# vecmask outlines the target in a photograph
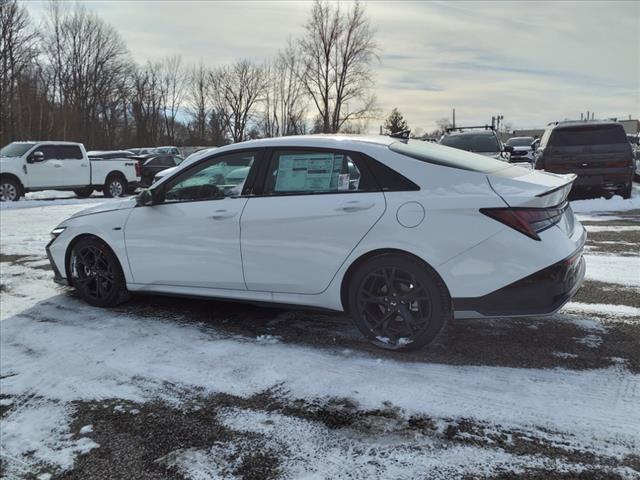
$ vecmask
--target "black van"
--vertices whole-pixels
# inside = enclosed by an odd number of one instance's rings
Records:
[[[627,199],[631,196],[634,167],[632,148],[627,139],[623,126],[616,121],[567,121],[550,124],[543,135],[534,157],[535,168],[554,173],[574,173],[578,175],[572,190],[583,190],[590,189],[611,191]]]

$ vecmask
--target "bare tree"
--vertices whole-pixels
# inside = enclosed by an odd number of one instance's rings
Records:
[[[247,60],[242,60],[229,66],[221,67],[209,74],[213,104],[216,111],[220,116],[224,126],[233,142],[239,142],[245,140],[248,131],[247,126],[256,113],[256,106],[263,96],[267,85],[263,67],[258,66]]]
[[[189,128],[192,143],[199,145],[206,143],[207,120],[211,111],[210,104],[210,95],[209,72],[201,62],[191,70],[189,78],[189,86],[187,95],[188,99],[188,113],[191,119]]]
[[[32,66],[37,53],[36,44],[36,34],[31,30],[29,15],[25,8],[19,5],[16,0],[0,0],[0,138],[1,145],[27,132],[18,132],[20,120],[20,97],[18,93],[19,84],[24,73]]]
[[[297,49],[290,41],[286,48],[278,54],[274,62],[266,67],[266,75],[268,82],[263,101],[263,110],[260,122],[260,128],[262,136],[271,137],[303,134],[306,130],[306,94],[304,86],[300,80],[301,76],[301,64]]]
[[[375,105],[375,98],[371,93],[373,82],[371,63],[376,57],[377,46],[374,40],[374,32],[367,17],[363,6],[357,0],[347,12],[341,11],[340,6],[319,0],[315,0],[310,18],[305,27],[306,35],[300,40],[300,45],[304,67],[301,79],[318,112],[324,133],[336,133],[348,122],[369,117],[373,112]]]
[[[105,118],[110,120],[116,114],[110,110],[120,106],[118,99],[122,79],[128,76],[131,69],[131,62],[127,48],[118,33],[96,15],[79,6],[68,12],[60,2],[51,2],[43,36],[44,43],[52,77],[53,90],[51,97],[61,105],[62,130],[60,133],[62,138],[79,137],[89,144],[101,147],[107,143],[103,136]]]
[[[178,55],[173,55],[162,60],[160,78],[162,94],[164,98],[165,102],[164,108],[165,130],[167,141],[171,144],[176,143],[176,118],[180,107],[184,99],[185,95],[188,77],[182,65],[182,58]]]

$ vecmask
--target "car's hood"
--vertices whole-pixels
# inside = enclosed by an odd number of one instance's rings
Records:
[[[80,211],[75,213],[71,218],[108,212],[117,210],[128,209],[135,207],[136,203],[135,197],[128,197],[128,198],[110,201],[105,202],[89,208]]]

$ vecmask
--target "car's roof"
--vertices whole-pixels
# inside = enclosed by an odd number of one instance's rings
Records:
[[[304,135],[280,137],[245,141],[216,148],[216,151],[229,151],[233,150],[257,148],[302,147],[335,148],[346,150],[352,149],[356,150],[364,144],[387,146],[398,141],[394,138],[381,135],[353,135],[331,134],[318,134],[316,135]]]
[[[30,140],[26,141],[20,141],[10,142],[12,143],[29,144],[40,143],[62,145],[82,145],[82,143],[78,142],[63,141],[49,140]]]
[[[470,130],[454,131],[448,132],[447,136],[471,135],[469,134],[478,135],[495,135],[494,131],[490,129],[468,129]]]
[[[571,128],[582,126],[588,126],[592,127],[612,125],[618,125],[622,126],[619,122],[611,120],[591,120],[587,121],[573,120],[571,121],[563,121],[555,123],[550,126],[552,129],[556,129]]]

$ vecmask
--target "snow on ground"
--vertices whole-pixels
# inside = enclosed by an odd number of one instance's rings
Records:
[[[640,286],[640,254],[636,256],[595,255],[594,255],[586,254],[584,256],[586,263],[586,279],[629,286]]]
[[[595,199],[579,200],[571,201],[571,208],[576,213],[611,212],[619,212],[640,209],[640,186],[636,184],[633,189],[631,199],[624,199],[620,196],[616,195],[609,199],[603,197]]]
[[[347,397],[362,409],[398,408],[406,415],[425,415],[438,421],[466,418],[519,431],[567,448],[618,458],[640,451],[640,377],[621,366],[591,370],[544,369],[440,364],[398,361],[373,355],[283,343],[270,336],[248,338],[169,319],[130,314],[126,309],[97,310],[71,297],[51,282],[52,273],[40,268],[51,229],[68,216],[98,199],[34,201],[38,205],[27,210],[2,207],[0,214],[0,251],[5,255],[27,255],[19,260],[2,263],[0,325],[0,388],[4,406],[20,405],[3,416],[0,452],[16,476],[38,462],[70,469],[75,458],[101,446],[89,438],[69,433],[74,401],[115,399],[145,403],[159,398],[180,406],[187,391],[198,389],[198,394],[221,393],[246,397],[277,387],[284,397],[309,400]],[[269,448],[289,451],[282,470],[291,477],[336,478],[349,473],[355,478],[374,478],[381,473],[372,466],[384,461],[384,477],[410,478],[417,473],[443,478],[466,475],[490,475],[504,469],[517,473],[525,468],[562,468],[562,462],[550,464],[543,456],[518,455],[474,445],[456,445],[444,449],[435,438],[415,438],[408,442],[389,433],[362,439],[352,432],[327,430],[308,420],[243,408],[232,408],[219,413],[219,419],[227,428],[266,436]],[[241,445],[232,443],[178,451],[168,461],[190,478],[225,478]],[[587,279],[640,287],[640,258],[587,254]],[[572,302],[564,310],[580,314],[610,313],[637,322],[638,307]],[[575,323],[590,332],[581,342],[596,349],[605,330],[596,320],[575,316]],[[587,212],[603,207],[596,201],[578,207]],[[91,435],[88,427],[80,434]]]

